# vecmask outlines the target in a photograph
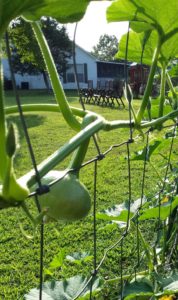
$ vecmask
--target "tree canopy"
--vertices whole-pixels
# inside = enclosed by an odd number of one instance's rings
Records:
[[[95,46],[93,48],[92,54],[98,58],[99,59],[105,61],[111,61],[115,60],[115,54],[117,53],[118,49],[118,41],[116,37],[117,36],[105,34],[100,36],[98,44]]]
[[[12,42],[13,52],[13,61],[14,71],[22,74],[25,73],[34,74],[41,73],[45,76],[46,67],[40,50],[37,42],[29,22],[25,22],[22,18],[18,18],[20,19],[15,20],[9,30],[9,35]],[[42,29],[48,43],[56,65],[59,74],[61,75],[65,72],[67,65],[67,58],[71,57],[72,51],[72,43],[69,38],[64,26],[59,26],[58,22],[51,18],[43,18],[41,21]]]

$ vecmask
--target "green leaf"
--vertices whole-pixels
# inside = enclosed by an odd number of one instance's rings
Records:
[[[83,252],[81,253],[77,252],[72,253],[74,254],[68,255],[67,254],[66,259],[72,262],[77,264],[81,264],[82,260],[83,262],[90,261],[91,261],[93,257],[93,256],[88,253],[90,252]]]
[[[143,22],[136,22],[132,21],[130,24],[130,28],[134,31],[138,33],[140,33],[144,31],[149,31],[154,29],[154,27],[150,24]]]
[[[149,65],[151,65],[154,51],[154,47],[157,42],[156,35],[154,34],[155,39],[153,44],[153,42],[151,38],[150,38],[146,41],[145,41],[145,33],[141,33],[139,34],[133,31],[130,31],[129,38],[128,48],[128,52],[127,57],[129,61],[138,62],[136,63],[141,63],[141,57],[143,63]],[[126,34],[122,36],[122,37],[119,44],[119,50],[115,57],[119,59],[125,59],[126,43],[127,38],[127,34]],[[142,56],[143,48],[144,49],[143,58]],[[146,42],[146,45],[145,46],[145,42]]]
[[[16,149],[16,143],[17,145],[16,139],[16,135],[14,127],[15,126],[11,123],[8,129],[8,131],[6,141],[6,152],[9,157],[12,158],[12,156],[14,156]]]
[[[150,158],[151,156],[160,145],[163,142],[161,141],[157,140],[155,141],[151,144],[149,145],[148,152],[146,147],[145,147],[141,150],[137,152],[136,151],[133,157],[131,157],[131,160],[142,160],[144,161],[146,157],[147,162],[148,161],[150,161]],[[146,151],[147,151],[147,155],[146,156]]]
[[[162,288],[164,289],[168,286],[174,282],[178,282],[178,273],[174,273],[174,271],[171,276],[169,274],[169,277],[165,277],[167,278],[161,276],[160,274],[158,277],[158,274],[154,274],[156,275],[156,279],[159,283]],[[178,284],[177,287],[178,289]]]
[[[170,293],[174,292],[178,292],[178,280],[176,281],[175,281],[169,284],[168,286],[164,287],[164,291],[168,292],[172,292]]]
[[[9,23],[14,19],[20,16],[22,16],[28,20],[33,21],[39,20],[43,16],[47,16],[52,17],[56,19],[61,23],[76,22],[80,20],[83,16],[90,1],[88,0],[78,0],[74,1],[68,0],[42,0],[38,1],[34,0],[13,0],[9,2],[8,0],[1,0],[1,4],[3,12],[0,19],[0,27],[2,32],[5,32]]]
[[[118,205],[116,205],[108,209],[104,210],[100,213],[97,214],[97,218],[100,219],[108,221],[118,221],[127,222],[128,217],[132,218],[137,211],[140,206],[141,206],[141,202],[144,204],[146,200],[146,198],[144,198],[143,197],[142,202],[141,199],[138,199],[130,204],[130,208],[129,207],[129,203],[130,202],[126,201],[122,204]],[[130,209],[130,214],[129,215],[129,211]],[[123,227],[123,224],[122,225]]]
[[[89,3],[89,0],[78,0],[74,1],[68,0],[44,0],[34,6],[29,6],[26,11],[23,11],[23,15],[27,20],[34,21],[38,20],[43,16],[48,16],[52,17],[56,19],[61,23],[77,22],[78,21],[82,18]]]
[[[178,13],[178,6],[176,0],[172,0],[171,4],[165,0],[154,1],[154,0],[147,2],[139,0],[119,0],[114,2],[108,9],[107,16],[109,21],[122,21],[126,20],[131,21],[130,26],[136,32],[130,32],[128,48],[128,60],[140,63],[143,50],[144,48],[144,52],[142,62],[145,64],[151,65],[154,52],[161,37],[161,49],[158,60],[160,65],[164,62],[168,64],[170,60],[176,57],[178,53],[178,21],[172,22]],[[127,35],[124,35],[121,40],[119,46],[119,51],[115,57],[123,59],[125,58],[126,43]],[[145,43],[145,36],[149,35],[149,39],[147,36],[146,46]]]
[[[144,278],[137,279],[137,280],[130,283],[127,283],[124,288],[123,295],[125,300],[130,299],[137,297],[142,297],[144,296],[147,297],[143,299],[150,299],[148,298],[154,294],[154,293],[153,289],[152,284],[148,279],[143,277]]]
[[[76,297],[85,286],[86,285],[88,280],[87,278],[83,276],[78,275],[67,279],[66,279],[62,281],[53,281],[44,283],[43,286],[42,299],[45,300],[71,300]],[[32,289],[29,293],[25,295],[25,299],[28,300],[35,300],[39,298],[39,290],[35,288],[36,289]],[[93,293],[94,293],[100,289],[102,282],[99,278],[96,278],[93,283],[92,288]],[[90,284],[87,286],[84,291],[78,299],[80,300],[87,299],[90,292]]]
[[[58,254],[54,256],[54,257],[49,266],[50,269],[53,269],[62,267],[62,266],[64,262],[65,254],[65,250],[63,249],[61,250],[60,250]]]
[[[141,216],[140,214],[139,220],[143,220],[159,218],[159,216],[161,220],[166,220],[167,216],[168,218],[169,216],[174,209],[175,208],[178,206],[178,197],[175,197],[173,201],[169,201],[166,203],[164,203],[159,207],[160,206],[149,208],[143,211],[141,211]]]
[[[162,36],[169,33],[178,28],[178,21],[177,17],[178,13],[178,5],[177,0],[169,0],[171,1],[163,0],[156,0],[158,1],[152,0],[147,1],[141,0],[118,0],[113,2],[107,10],[107,20],[111,22],[120,21],[132,21],[141,22],[140,29],[144,23],[150,25],[162,35]]]

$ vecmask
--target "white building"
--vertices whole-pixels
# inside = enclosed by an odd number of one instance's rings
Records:
[[[87,88],[88,86],[88,81],[92,81],[94,86],[98,85],[97,84],[97,61],[95,57],[80,47],[76,45],[75,50],[76,64],[78,79],[80,87],[81,88]],[[77,88],[75,80],[74,69],[73,58],[71,57],[68,62],[68,66],[67,70],[62,79],[62,82],[64,89],[75,89]]]
[[[76,46],[75,53],[78,78],[80,88],[89,88],[87,87],[96,88],[103,88],[110,87],[110,83],[116,78],[122,80],[124,76],[124,63],[108,62],[103,62],[98,60],[92,55],[77,45]],[[44,82],[43,75],[33,75],[25,74],[23,75],[19,74],[15,74],[16,82],[17,87],[23,89],[45,89],[46,87]],[[71,57],[68,61],[68,67],[65,73],[61,79],[64,89],[76,89],[77,85],[75,80],[73,58]],[[6,83],[6,88],[10,88],[11,84],[11,79],[8,61],[4,58],[3,63],[4,75]]]

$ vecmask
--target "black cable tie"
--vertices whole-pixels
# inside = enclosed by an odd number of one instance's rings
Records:
[[[130,138],[129,140],[128,138],[128,142],[129,144],[134,142],[134,139]]]
[[[38,195],[42,195],[49,192],[50,190],[49,186],[47,185],[42,185],[36,189],[36,192]]]
[[[91,274],[93,277],[97,275],[98,271],[97,270],[93,270],[92,269]]]
[[[101,160],[105,158],[105,155],[101,153],[97,156],[97,160]]]
[[[155,128],[154,127],[150,127],[148,132],[151,132],[155,130]]]
[[[126,230],[123,234],[124,239],[128,234],[128,231]]]

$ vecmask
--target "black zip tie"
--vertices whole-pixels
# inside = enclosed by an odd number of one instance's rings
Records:
[[[99,161],[104,159],[105,157],[105,155],[101,153],[97,156],[97,160],[99,160]]]
[[[127,143],[132,144],[130,143],[134,143],[134,139],[133,138],[129,138],[127,142]]]
[[[38,195],[42,195],[48,193],[50,190],[49,185],[42,185],[36,189],[37,196]]]

